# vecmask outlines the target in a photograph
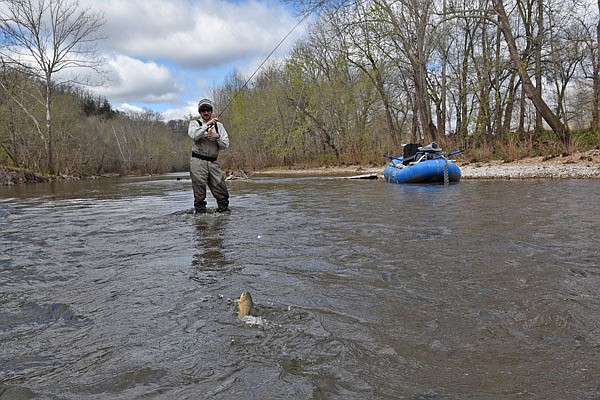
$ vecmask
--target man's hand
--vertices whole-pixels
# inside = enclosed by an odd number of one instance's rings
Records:
[[[219,138],[220,138],[220,134],[219,134],[216,132],[211,128],[210,128],[207,133],[207,137],[210,139],[214,139],[215,140]]]
[[[219,138],[220,138],[220,134],[219,134],[213,130],[214,127],[219,120],[217,116],[205,122],[209,128],[207,132],[207,137],[210,139],[215,140]]]

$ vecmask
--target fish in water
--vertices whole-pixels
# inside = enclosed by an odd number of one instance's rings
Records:
[[[238,315],[241,319],[246,316],[257,316],[257,311],[255,307],[251,296],[249,292],[243,291],[239,299],[236,301],[238,305]]]

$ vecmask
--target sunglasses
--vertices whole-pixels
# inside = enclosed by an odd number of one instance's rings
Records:
[[[202,113],[207,112],[211,112],[214,110],[212,109],[205,108],[198,110]]]

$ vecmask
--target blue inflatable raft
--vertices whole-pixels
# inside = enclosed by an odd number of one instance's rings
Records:
[[[460,182],[461,174],[459,167],[451,160],[446,157],[459,153],[463,150],[456,151],[446,155],[436,143],[432,143],[427,146],[422,146],[418,144],[408,144],[404,146],[404,155],[400,157],[385,156],[391,160],[384,170],[384,178],[386,182],[395,183],[449,183]]]

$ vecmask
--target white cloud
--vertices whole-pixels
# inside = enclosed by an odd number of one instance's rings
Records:
[[[109,0],[102,2],[104,15],[106,22],[104,28],[110,50],[139,58],[168,59],[182,66],[194,68],[206,68],[218,66],[251,56],[266,55],[274,46],[295,24],[295,20],[280,3],[262,3],[254,0],[233,3],[217,0],[200,0],[192,2],[181,0],[128,0]],[[88,0],[89,3],[100,5],[97,1]]]
[[[108,72],[109,81],[102,87],[90,88],[93,93],[106,97],[113,106],[123,103],[143,108],[151,107],[162,114],[166,119],[178,119],[195,112],[195,104],[190,107],[188,102],[194,103],[201,97],[210,97],[211,90],[221,84],[224,78],[234,70],[240,71],[248,78],[265,58],[299,21],[282,3],[275,0],[239,0],[235,1],[211,0],[98,0],[80,0],[80,6],[103,11],[105,21],[102,34],[107,39],[98,45],[107,59],[105,68]],[[300,27],[284,43],[274,57],[283,54],[293,46],[294,41],[303,31]]]
[[[153,61],[146,62],[123,55],[116,55],[107,59],[106,67],[108,78],[106,86],[93,88],[92,91],[115,102],[135,101],[149,103],[176,101],[178,95],[182,90],[178,85],[174,78],[170,75],[168,68]]]
[[[160,113],[163,119],[163,120],[167,121],[172,120],[185,119],[190,116],[196,116],[198,115],[196,102],[189,102],[186,106],[178,108],[172,108],[164,110]]]
[[[146,110],[141,107],[140,107],[126,103],[123,103],[116,109],[124,113],[144,113]]]

